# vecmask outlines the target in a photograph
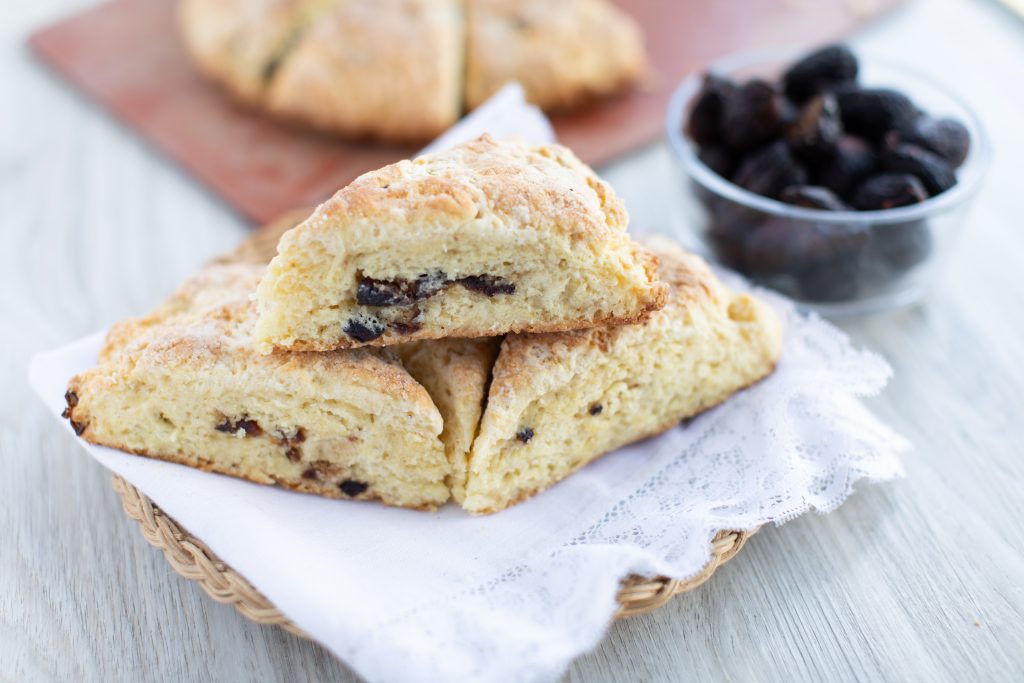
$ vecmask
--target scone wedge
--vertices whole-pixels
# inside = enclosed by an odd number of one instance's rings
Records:
[[[661,260],[661,276],[672,288],[667,305],[643,323],[553,334],[506,336],[494,368],[485,411],[468,462],[463,507],[474,513],[497,512],[550,486],[601,455],[629,443],[661,432],[725,400],[733,393],[770,373],[781,351],[780,322],[767,306],[746,294],[734,294],[719,282],[704,262],[662,239],[648,244]]]
[[[530,101],[548,111],[567,109],[616,92],[641,79],[646,69],[646,59],[641,29],[631,17],[607,0],[473,0],[467,4],[466,108],[475,108],[508,82],[517,81],[522,84]]]
[[[285,234],[257,292],[260,315],[254,333],[265,349],[322,350],[452,337],[498,336],[506,333],[559,331],[641,320],[664,304],[667,286],[657,281],[657,260],[628,238],[624,206],[611,189],[564,147],[495,141],[487,135],[449,150],[404,161],[361,176],[320,207],[306,222]]]
[[[96,367],[73,378],[68,386],[66,416],[83,440],[254,481],[336,498],[377,499],[392,505],[432,509],[448,500],[449,467],[441,440],[442,419],[426,391],[403,368],[393,352],[375,349],[303,354],[261,354],[250,337],[256,309],[250,298],[265,268],[262,264],[213,264],[185,282],[171,298],[147,317],[118,323],[111,330]]]
[[[463,39],[463,4],[457,0],[343,0],[321,16],[319,21],[307,31],[276,72],[267,90],[268,110],[283,117],[301,121],[325,131],[395,141],[418,141],[435,137],[456,122],[462,113]]]

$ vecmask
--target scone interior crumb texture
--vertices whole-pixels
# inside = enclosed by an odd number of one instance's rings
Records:
[[[302,0],[180,0],[179,22],[184,44],[198,67],[243,102],[266,108],[281,117],[340,134],[398,141],[431,139],[452,125],[466,109],[474,108],[509,81],[521,81],[531,101],[548,110],[570,107],[620,90],[640,78],[645,68],[643,40],[637,23],[607,0]]]
[[[337,498],[378,499],[393,505],[432,509],[448,500],[448,462],[441,443],[442,419],[425,390],[408,375],[392,352],[373,350],[311,354],[261,354],[256,351],[250,333],[255,315],[250,296],[265,267],[256,264],[214,265],[187,281],[174,297],[146,318],[120,323],[111,330],[98,367],[74,377],[69,384],[66,415],[77,433],[88,441],[255,481]]]
[[[667,305],[644,323],[554,334],[512,335],[504,339],[494,370],[486,408],[470,457],[462,506],[477,514],[501,510],[546,488],[601,455],[629,443],[663,431],[719,403],[738,390],[769,374],[781,351],[781,328],[770,308],[746,294],[735,295],[723,286],[700,259],[684,253],[672,243],[660,240],[651,244],[662,262],[662,276],[673,288]]]
[[[657,280],[657,259],[631,241],[626,231],[627,216],[620,198],[568,150],[560,146],[532,146],[515,142],[497,142],[486,136],[447,151],[404,161],[361,176],[323,205],[303,224],[285,234],[258,292],[260,316],[255,333],[266,349],[321,350],[439,338],[493,336],[514,332],[560,331],[609,323],[638,321],[664,304],[667,288]]]

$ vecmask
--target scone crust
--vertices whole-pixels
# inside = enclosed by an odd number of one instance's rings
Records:
[[[569,109],[595,99],[613,94],[640,80],[647,68],[641,29],[631,17],[606,0],[474,0],[468,4],[466,91],[467,109],[475,108],[508,82],[517,81],[522,84],[530,101],[549,111]]]
[[[569,150],[559,145],[535,146],[512,142],[498,142],[486,135],[447,151],[399,162],[359,177],[318,208],[307,221],[282,236],[278,252],[258,290],[261,317],[255,334],[268,345],[303,351],[398,343],[438,337],[436,331],[425,329],[399,334],[388,333],[363,343],[343,336],[324,339],[290,335],[279,321],[284,315],[300,321],[320,308],[336,305],[337,301],[313,301],[314,291],[305,302],[297,299],[288,306],[309,305],[308,311],[286,310],[283,302],[293,288],[305,280],[318,281],[308,262],[310,253],[332,259],[341,267],[352,255],[396,252],[428,242],[442,244],[500,239],[517,244],[553,242],[580,253],[595,254],[620,268],[617,294],[633,296],[636,305],[629,311],[595,311],[591,315],[542,323],[522,323],[504,329],[463,327],[444,336],[470,337],[499,335],[508,332],[548,332],[641,321],[664,305],[668,287],[657,280],[657,258],[631,240],[626,231],[628,219],[623,203],[614,192]]]

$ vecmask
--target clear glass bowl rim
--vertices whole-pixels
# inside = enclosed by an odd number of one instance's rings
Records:
[[[687,76],[674,90],[668,103],[666,119],[666,133],[670,146],[690,177],[710,192],[744,206],[772,215],[821,223],[849,223],[853,222],[879,224],[910,222],[943,212],[960,204],[973,196],[988,166],[990,158],[989,140],[974,110],[958,96],[926,75],[914,69],[887,59],[878,59],[868,53],[866,61],[860,51],[855,51],[860,62],[879,66],[920,83],[945,97],[962,110],[971,140],[971,148],[967,160],[957,171],[958,184],[949,190],[915,205],[875,211],[831,211],[799,207],[753,193],[718,175],[699,159],[689,139],[684,133],[684,124],[690,102],[699,90],[705,72],[729,74],[739,68],[786,61],[793,61],[806,54],[808,50],[789,47],[747,51],[731,54],[713,62],[706,68]]]

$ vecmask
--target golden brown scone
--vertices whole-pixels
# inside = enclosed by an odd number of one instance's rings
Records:
[[[662,431],[718,403],[771,372],[781,352],[781,325],[770,308],[746,294],[734,294],[720,283],[704,262],[665,239],[648,244],[661,260],[661,277],[673,287],[667,305],[641,324],[553,334],[506,336],[495,364],[486,407],[469,459],[463,507],[474,513],[493,513],[538,493],[604,453]]]
[[[439,338],[496,336],[515,331],[556,331],[636,321],[662,306],[668,288],[657,280],[656,259],[628,238],[626,209],[610,188],[563,146],[499,142],[485,136],[447,151],[403,161],[361,176],[316,210],[308,220],[282,237],[278,251],[257,291],[260,316],[254,333],[265,349],[321,350]]]
[[[393,352],[369,349],[315,354],[263,354],[256,352],[251,335],[255,312],[251,296],[265,266],[244,264],[213,264],[185,282],[177,293],[148,316],[114,325],[100,354],[98,366],[73,378],[68,385],[66,416],[80,437],[90,442],[254,481],[336,498],[377,499],[392,505],[431,509],[447,501],[449,466],[440,438],[442,419],[426,391],[404,370]]]
[[[454,0],[346,0],[321,16],[279,68],[267,92],[267,107],[276,114],[301,121],[325,131],[397,141],[415,141],[433,138],[451,126],[462,114],[463,20],[461,3]]]
[[[405,368],[427,390],[441,414],[444,422],[444,429],[441,435],[451,468],[448,484],[456,501],[463,500],[467,467],[467,460],[482,414],[493,364],[498,352],[500,338],[449,339],[414,342],[397,347]]]
[[[612,94],[639,80],[647,66],[641,30],[633,19],[606,0],[472,0],[468,5],[467,29],[466,104],[469,109],[475,108],[509,81],[520,81],[530,101],[547,110],[566,109],[596,98]]]
[[[200,69],[209,77],[225,86],[236,98],[250,105],[263,104],[266,89],[290,51],[299,43],[304,32],[319,17],[339,0],[181,0],[178,13],[180,31],[187,49]]]

